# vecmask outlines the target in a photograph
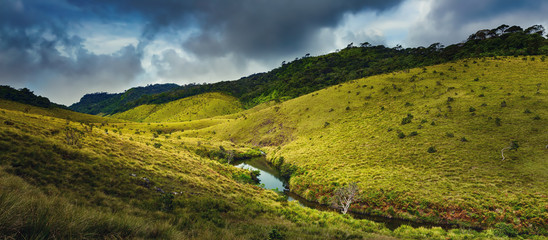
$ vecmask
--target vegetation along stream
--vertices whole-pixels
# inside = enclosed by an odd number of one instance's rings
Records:
[[[283,179],[280,173],[267,162],[264,156],[262,157],[258,157],[243,161],[237,161],[233,163],[234,166],[240,168],[255,171],[259,171],[260,175],[258,176],[259,182],[263,188],[277,191],[286,196],[288,201],[297,201],[301,206],[315,209],[323,211],[337,211],[329,206],[306,200],[300,196],[290,191],[287,179]],[[434,227],[440,227],[447,229],[457,228],[460,226],[449,224],[437,224],[417,222],[401,219],[376,216],[353,212],[348,212],[351,216],[357,219],[365,219],[377,222],[382,223],[389,229],[394,230],[402,225],[406,225],[414,227],[425,227],[429,228]]]

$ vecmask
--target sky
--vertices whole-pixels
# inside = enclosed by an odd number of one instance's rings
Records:
[[[344,48],[350,43],[369,42],[374,45],[413,47],[426,46],[438,42],[447,45],[461,42],[477,30],[496,28],[502,24],[517,25],[525,28],[539,23],[548,28],[548,1],[542,0],[288,0],[56,0],[0,0],[0,85],[9,85],[16,88],[26,88],[57,103],[69,105],[78,101],[85,93],[102,92],[122,92],[132,87],[161,83],[175,83],[180,85],[192,83],[208,83],[237,79],[254,73],[265,72],[280,66],[282,61],[291,61],[306,54],[317,55],[325,54]]]

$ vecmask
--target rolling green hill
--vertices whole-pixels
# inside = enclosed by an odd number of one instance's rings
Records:
[[[238,98],[247,109],[268,101],[290,99],[351,80],[389,72],[442,63],[472,57],[534,55],[548,54],[548,40],[542,36],[543,26],[536,25],[526,29],[516,26],[502,25],[494,29],[488,30],[480,30],[461,43],[444,46],[438,43],[434,43],[427,47],[405,48],[398,46],[391,48],[380,45],[373,46],[366,42],[356,45],[350,44],[345,48],[335,52],[319,56],[306,55],[289,62],[283,62],[280,67],[264,73],[258,73],[232,81],[225,81],[208,84],[190,84],[152,94],[135,95],[131,98],[127,98],[124,94],[108,96],[94,95],[85,96],[80,102],[71,106],[72,110],[93,114],[112,114],[129,110],[141,105],[165,103],[192,96],[210,92],[221,92]]]
[[[363,191],[359,202],[352,207],[352,211],[420,221],[457,223],[463,226],[509,228],[521,233],[548,234],[548,160],[547,156],[548,122],[548,63],[545,56],[493,57],[468,59],[354,80],[280,103],[272,102],[228,117],[232,120],[196,130],[185,130],[181,135],[185,137],[227,141],[259,147],[266,151],[271,162],[286,174],[291,175],[290,184],[292,191],[310,200],[328,204],[335,188],[346,183],[356,182]]]
[[[161,104],[142,105],[124,112],[114,114],[110,117],[126,120],[144,122],[177,122],[195,120],[217,116],[230,114],[238,112],[242,110],[241,104],[236,98],[218,93],[207,93],[174,101],[169,103]]]
[[[121,105],[131,102],[146,96],[159,93],[164,92],[178,88],[180,85],[172,84],[154,84],[152,85],[148,85],[144,87],[137,87],[129,89],[122,93],[115,93],[113,94],[104,92],[87,94],[82,97],[80,101],[70,106],[71,110],[95,115],[102,114],[110,114]]]
[[[54,107],[49,107],[47,108],[34,106],[12,101],[0,99],[0,108],[10,110],[19,111],[40,116],[46,116],[63,119],[76,121],[84,123],[97,123],[120,122],[125,122],[125,120],[116,119],[110,118],[106,118],[98,116],[81,113],[76,112],[62,108]]]
[[[156,106],[156,111],[141,120],[153,123],[136,123],[140,114],[151,113],[143,107],[125,113],[132,122],[65,111],[61,113],[6,101],[0,105],[0,235],[10,238],[113,238],[212,239],[221,237],[228,239],[389,239],[397,238],[432,239],[495,239],[518,235],[542,239],[547,233],[548,207],[548,163],[546,159],[546,130],[548,114],[547,84],[548,64],[543,56],[469,59],[358,79],[286,101],[271,101],[240,112],[235,98],[213,93]],[[327,204],[335,188],[356,181],[360,189],[361,200],[352,205],[351,211],[427,222],[460,224],[458,229],[400,227],[392,231],[379,224],[335,213],[302,207],[269,190],[262,189],[253,182],[250,172],[225,164],[210,153],[232,151],[242,155],[256,155],[258,147],[267,152],[268,160],[285,175],[290,176],[290,190],[310,200]],[[173,118],[172,114],[200,102],[210,118],[187,121]],[[219,106],[232,106],[235,111],[219,112]],[[487,228],[480,232],[465,229],[469,227]],[[505,161],[501,159],[501,150],[507,147]]]
[[[0,238],[15,239],[217,239],[220,235],[224,239],[266,239],[270,238],[305,239],[316,239],[320,236],[329,239],[363,238],[368,239],[391,239],[392,233],[381,225],[365,220],[356,220],[331,212],[321,212],[304,208],[295,203],[289,203],[275,192],[259,188],[251,178],[250,172],[198,156],[188,147],[196,143],[191,139],[171,139],[163,136],[157,139],[145,136],[156,132],[155,125],[135,123],[86,123],[8,109],[2,104],[0,111],[0,214]],[[251,151],[249,148],[231,146],[227,142],[226,148],[239,152]],[[67,118],[76,119],[82,114],[74,113]],[[468,230],[467,235],[482,236]]]
[[[56,104],[49,101],[49,99],[41,96],[36,96],[33,92],[26,88],[23,88],[18,90],[13,88],[9,86],[0,85],[0,99],[5,100],[12,101],[34,106],[45,108],[62,108],[67,109],[67,107],[62,105]]]

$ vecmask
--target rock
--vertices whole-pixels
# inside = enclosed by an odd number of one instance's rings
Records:
[[[165,193],[161,188],[157,187],[155,187],[155,189],[156,191],[161,193],[164,194]]]

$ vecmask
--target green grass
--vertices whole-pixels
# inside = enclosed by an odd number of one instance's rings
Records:
[[[194,120],[235,113],[241,111],[242,109],[240,102],[235,98],[219,93],[208,93],[182,99],[167,103],[156,105],[142,105],[124,112],[112,115],[113,118],[123,119],[132,121],[145,122],[177,122]]]
[[[134,239],[214,239],[221,235],[225,239],[265,239],[274,231],[289,239],[316,239],[318,235],[330,238],[345,238],[352,236],[363,238],[389,238],[390,232],[381,225],[364,220],[344,220],[339,214],[314,211],[316,222],[308,222],[311,214],[297,204],[280,201],[278,194],[249,183],[240,182],[238,176],[251,174],[247,171],[195,155],[193,149],[181,147],[180,143],[191,144],[193,140],[183,139],[177,144],[161,135],[164,141],[160,148],[154,148],[155,139],[146,138],[138,139],[144,134],[136,134],[128,129],[144,131],[156,124],[135,123],[99,124],[90,130],[89,125],[62,119],[10,110],[3,108],[0,112],[0,213],[0,234],[1,238],[46,239],[64,239],[68,238],[89,239],[121,238]],[[65,138],[65,129],[76,129],[80,134],[80,141],[73,145],[68,145]],[[227,148],[235,149],[227,143]],[[241,151],[248,149],[242,146]]]
[[[209,118],[182,122],[138,123],[67,112],[57,113],[8,102],[0,106],[0,210],[0,236],[10,238],[150,238],[193,239],[267,239],[272,236],[290,239],[390,239],[394,238],[435,239],[493,239],[517,235],[541,239],[546,230],[548,215],[548,165],[546,161],[547,91],[548,63],[511,57],[499,59],[473,59],[356,80],[281,103],[267,103],[248,110],[225,115],[218,110]],[[490,228],[482,232],[460,229],[451,230],[403,227],[391,231],[373,222],[301,207],[295,202],[285,202],[275,193],[244,181],[249,172],[221,163],[222,154],[201,154],[215,159],[204,158],[195,153],[214,153],[223,149],[240,153],[251,152],[254,147],[267,151],[269,160],[282,168],[284,174],[293,174],[290,181],[291,190],[310,200],[328,203],[333,189],[350,182],[358,182],[362,200],[351,207],[353,211],[432,222],[449,222]],[[500,150],[513,142],[519,142],[519,149],[505,151],[506,161],[501,161]],[[72,130],[80,137],[76,144],[69,146],[65,135]]]
[[[185,131],[183,136],[227,141],[265,148],[271,161],[283,156],[286,162],[302,169],[290,180],[291,190],[308,199],[316,201],[328,199],[335,187],[345,183],[356,181],[363,191],[361,201],[353,206],[354,211],[425,221],[458,223],[465,226],[493,227],[498,223],[508,223],[520,233],[547,234],[548,204],[548,165],[546,158],[548,115],[548,63],[526,57],[501,57],[467,60],[360,79],[326,89],[278,104],[274,103],[260,109],[238,113],[236,120],[193,131]],[[516,151],[505,151],[506,161],[501,161],[501,150],[509,145],[516,140],[520,146]],[[455,137],[446,137],[449,132]]]
[[[144,217],[132,216],[128,214],[116,214],[76,205],[59,196],[47,196],[38,189],[30,185],[20,178],[0,171],[0,218],[0,233],[2,237],[17,239],[23,238],[28,239],[93,239],[106,238],[110,239],[127,238],[179,238],[184,236],[169,221],[148,219]]]
[[[46,116],[63,119],[70,120],[78,122],[87,123],[98,123],[121,122],[126,122],[123,120],[108,118],[98,116],[75,112],[69,110],[58,108],[46,108],[38,107],[20,103],[2,99],[0,99],[0,109],[4,109],[25,112],[25,113],[37,115],[36,117],[41,116]]]

